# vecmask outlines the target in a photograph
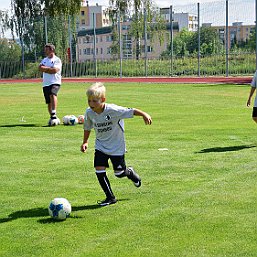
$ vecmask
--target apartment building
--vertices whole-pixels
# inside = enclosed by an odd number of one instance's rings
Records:
[[[230,49],[234,42],[245,42],[249,39],[250,35],[255,29],[255,25],[243,25],[243,22],[235,22],[231,24],[233,25],[232,26],[228,26],[228,46]],[[226,38],[226,27],[224,26],[212,26],[212,24],[210,23],[205,23],[201,25],[204,26],[210,26],[216,30],[222,43],[225,44]]]
[[[116,56],[112,53],[113,37],[113,31],[112,26],[95,29],[95,37],[94,34],[94,30],[92,29],[79,31],[78,35],[77,50],[77,59],[79,62],[83,62],[87,60],[94,60],[94,37],[95,39],[95,55],[96,59],[101,60],[106,60],[114,58],[118,58],[120,56]],[[151,38],[148,33],[146,43],[147,55],[147,59],[158,59],[163,51],[167,50],[167,48],[170,42],[170,24],[166,24],[166,29],[162,35],[162,40],[160,40],[160,34],[157,32],[153,34]],[[134,38],[130,35],[129,31],[131,27],[131,21],[127,21],[122,23],[121,24],[122,48],[122,55],[123,59],[136,59],[136,43]],[[144,38],[139,41],[140,45],[141,53],[140,58],[145,58],[145,42]],[[178,33],[178,24],[174,22],[173,25],[173,32],[174,34]]]
[[[177,22],[178,24],[179,31],[180,31],[184,28],[188,29],[188,31],[197,31],[198,29],[198,19],[197,15],[192,14],[188,13],[173,13],[173,22]],[[161,8],[160,11],[161,15],[166,22],[170,23],[170,8]]]
[[[108,8],[97,4],[94,6],[90,6],[88,2],[89,1],[86,1],[82,0],[82,2],[78,19],[78,24],[77,31],[91,29],[95,26],[92,25],[94,24],[93,21],[94,18],[96,28],[106,27],[111,25],[111,22],[109,18]]]

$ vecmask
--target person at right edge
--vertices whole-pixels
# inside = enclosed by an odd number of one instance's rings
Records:
[[[253,95],[256,90],[257,76],[257,71],[256,71],[252,79],[251,83],[251,87],[249,95],[247,102],[247,107],[250,107],[251,103],[251,100]],[[252,116],[253,121],[257,123],[257,96],[256,94],[253,107]]]

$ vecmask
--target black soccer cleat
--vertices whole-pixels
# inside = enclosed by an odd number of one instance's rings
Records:
[[[98,203],[97,201],[98,205],[103,206],[112,205],[110,204],[115,204],[117,202],[116,198],[106,198],[106,199],[102,201],[98,201]]]
[[[134,167],[128,167],[126,170],[127,174],[128,173],[127,177],[132,180],[134,184],[136,187],[140,187],[141,185],[141,179],[140,177],[133,168]]]

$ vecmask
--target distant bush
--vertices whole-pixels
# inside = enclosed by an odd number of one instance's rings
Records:
[[[122,76],[127,77],[161,76],[198,76],[198,58],[192,55],[193,56],[182,57],[174,56],[172,60],[168,59],[150,59],[145,62],[145,60],[122,60]],[[100,77],[120,77],[120,60],[97,60],[97,62],[92,61],[88,61],[81,63],[63,63],[62,77],[81,77],[85,76]],[[0,62],[0,78],[34,78],[41,77],[41,74],[38,70],[38,63],[26,62],[25,66],[25,70],[23,73],[21,62]],[[230,75],[252,75],[255,71],[255,54],[234,53],[229,55],[228,71]],[[226,73],[226,58],[225,53],[221,55],[215,55],[201,56],[200,61],[200,76],[224,76]]]

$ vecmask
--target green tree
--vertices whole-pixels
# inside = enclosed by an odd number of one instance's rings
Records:
[[[12,12],[9,18],[10,22],[9,26],[13,32],[16,31],[25,52],[31,57],[32,55],[37,56],[42,56],[42,52],[45,41],[45,36],[44,23],[47,19],[48,42],[51,42],[55,44],[57,49],[58,55],[63,59],[67,58],[66,52],[69,45],[68,42],[68,18],[71,17],[72,30],[75,31],[75,19],[73,18],[74,14],[79,13],[81,2],[80,0],[69,0],[65,1],[61,0],[20,0],[12,0]]]
[[[218,34],[214,28],[210,27],[201,27],[200,30],[200,50],[202,55],[218,53],[221,48],[221,44],[219,39]],[[194,32],[192,37],[187,44],[189,53],[194,53],[198,51],[198,32]]]
[[[131,24],[131,28],[128,34],[134,39],[135,43],[135,49],[136,59],[138,60],[140,56],[141,52],[141,40],[144,39],[144,31],[145,27],[144,14],[144,8],[146,11],[146,23],[148,38],[152,38],[152,33],[158,33],[160,41],[162,41],[163,35],[162,31],[165,29],[164,23],[159,13],[159,9],[154,6],[151,0],[131,0],[127,1],[121,0],[110,0],[110,16],[113,22],[114,26],[114,30],[117,30],[114,33],[114,40],[117,39],[118,41],[117,22],[117,18],[119,13],[122,18],[122,20],[126,20],[130,19],[132,20]],[[117,44],[119,43],[116,41],[113,48],[118,50]],[[131,16],[131,11],[133,12]]]
[[[255,51],[256,49],[256,30],[254,29],[251,33],[249,37],[249,39],[246,43],[247,50],[248,49],[251,51]]]
[[[21,49],[19,45],[14,41],[13,41],[3,38],[4,39],[0,39],[0,58],[1,62],[7,61],[11,62],[15,61],[20,60],[21,54]]]

